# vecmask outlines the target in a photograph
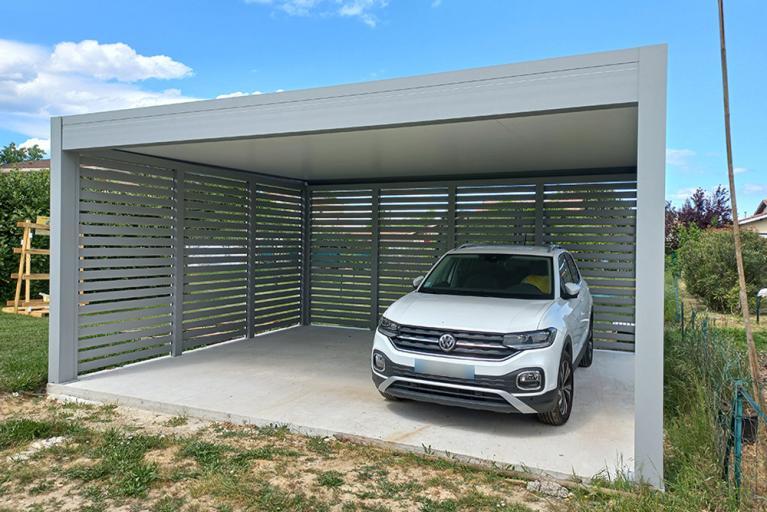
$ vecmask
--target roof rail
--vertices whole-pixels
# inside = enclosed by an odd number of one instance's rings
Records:
[[[483,244],[471,243],[463,243],[465,244],[461,244],[457,249],[462,249],[466,248],[473,247],[481,246]]]

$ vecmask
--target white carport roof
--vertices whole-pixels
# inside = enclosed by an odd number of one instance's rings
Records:
[[[662,45],[341,86],[65,117],[52,119],[51,280],[51,381],[62,382],[76,377],[74,339],[77,301],[61,290],[77,289],[77,220],[78,154],[92,150],[117,150],[315,182],[344,182],[487,175],[495,172],[532,174],[555,170],[635,168],[637,173],[636,272],[636,329],[635,406],[635,466],[639,477],[662,487],[663,458],[663,250],[666,84],[666,46]]]
[[[138,153],[312,181],[377,179],[419,176],[426,177],[525,171],[635,167],[637,144],[637,72],[640,49],[611,52],[340,86],[67,117],[63,119],[63,149],[119,148]]]

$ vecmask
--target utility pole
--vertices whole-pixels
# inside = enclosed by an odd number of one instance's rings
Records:
[[[738,278],[739,288],[739,296],[745,331],[754,398],[763,410],[766,410],[763,398],[760,392],[759,379],[759,363],[750,320],[749,308],[742,254],[742,248],[734,177],[731,136],[728,79],[725,36],[724,11],[723,0],[718,0],[719,25],[722,75],[725,131],[728,174],[733,221],[733,230]]]

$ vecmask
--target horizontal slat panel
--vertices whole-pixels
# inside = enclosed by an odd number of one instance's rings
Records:
[[[244,330],[239,331],[229,332],[196,338],[184,339],[184,350],[200,347],[233,340],[243,338],[245,334]]]
[[[115,332],[120,329],[134,329],[143,327],[156,326],[162,324],[168,324],[171,320],[167,314],[163,316],[152,318],[145,318],[129,321],[124,321],[117,323],[108,323],[86,327],[80,327],[78,333],[80,337],[98,336]]]
[[[354,190],[349,190],[313,192],[310,200],[311,208],[311,315],[313,323],[320,321],[345,326],[356,326],[370,323],[371,295],[369,282],[373,271],[372,252],[372,189],[362,188]],[[356,275],[365,276],[357,284],[362,284],[363,288],[349,288],[334,279],[323,283],[321,289],[317,285],[330,276]]]
[[[169,355],[170,347],[170,343],[159,346],[137,351],[129,352],[90,361],[82,362],[78,364],[78,371],[82,373],[104,368],[161,356]]]
[[[197,174],[184,173],[184,266],[183,325],[184,348],[212,344],[241,337],[247,318],[247,296],[248,276],[247,272],[250,200],[249,182]],[[200,338],[197,342],[189,342],[192,338]],[[217,336],[205,336],[216,332]]]
[[[172,257],[174,210],[172,170],[87,157],[81,159],[79,216],[80,254],[78,279],[79,371],[83,372],[169,353],[171,327],[173,262]]]

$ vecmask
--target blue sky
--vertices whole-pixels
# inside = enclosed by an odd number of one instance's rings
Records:
[[[385,78],[660,43],[669,43],[668,150],[667,198],[677,202],[696,187],[711,188],[726,181],[716,7],[716,0],[540,2],[501,0],[115,0],[1,0],[0,19],[5,20],[0,38],[0,144],[47,138],[47,116],[144,105],[239,93],[268,92]],[[733,135],[740,212],[749,214],[767,193],[767,102],[765,96],[767,41],[767,3],[762,0],[727,0],[727,18]]]

